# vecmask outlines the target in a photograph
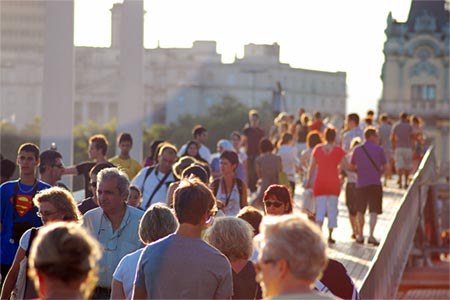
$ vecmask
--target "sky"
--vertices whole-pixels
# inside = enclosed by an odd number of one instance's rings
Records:
[[[222,62],[227,63],[233,62],[235,56],[242,58],[245,44],[272,44],[276,42],[280,45],[280,62],[289,64],[291,67],[333,72],[342,71],[347,72],[347,112],[356,112],[363,116],[368,109],[377,109],[377,104],[382,92],[381,71],[384,60],[383,50],[387,17],[390,11],[397,21],[404,22],[408,16],[411,0],[174,0],[144,0],[145,17],[144,22],[144,48],[156,48],[158,44],[163,48],[174,47],[189,48],[195,40],[217,40],[217,52],[222,55]],[[86,46],[109,47],[111,42],[110,30],[111,26],[110,7],[123,0],[75,0],[75,46]]]

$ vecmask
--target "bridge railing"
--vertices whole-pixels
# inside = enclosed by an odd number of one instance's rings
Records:
[[[434,147],[430,147],[422,160],[418,170],[415,174],[409,187],[402,199],[402,203],[393,220],[386,238],[379,246],[368,272],[363,280],[360,290],[361,299],[395,299],[398,288],[412,248],[417,226],[421,221],[423,209],[425,205],[428,189],[436,174],[436,161],[434,153]]]

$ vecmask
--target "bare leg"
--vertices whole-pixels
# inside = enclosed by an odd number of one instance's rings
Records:
[[[363,232],[364,224],[364,214],[360,212],[357,212],[357,223],[359,236],[358,234],[356,241],[359,243],[363,243],[364,241],[364,236]]]

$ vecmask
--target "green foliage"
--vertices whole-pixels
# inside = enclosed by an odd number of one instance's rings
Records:
[[[202,124],[208,131],[208,139],[206,146],[215,153],[217,141],[223,138],[228,139],[232,131],[237,131],[241,132],[248,119],[248,112],[249,108],[232,97],[225,97],[221,103],[213,106],[209,110],[208,115],[200,116],[193,116],[188,114],[180,116],[176,123],[172,123],[168,126],[161,124],[154,124],[151,128],[144,131],[144,143],[147,147],[144,147],[144,153],[148,153],[148,146],[155,139],[162,139],[170,142],[174,144],[179,148],[185,143],[192,138],[192,129],[195,125]]]

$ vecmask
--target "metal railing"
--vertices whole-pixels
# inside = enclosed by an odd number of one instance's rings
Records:
[[[426,201],[429,185],[436,175],[436,161],[434,153],[434,147],[430,147],[426,154],[422,160],[418,170],[415,174],[411,184],[402,199],[402,203],[393,220],[386,238],[379,246],[361,286],[360,291],[361,299],[395,299],[399,285],[413,245],[417,227],[422,218],[422,214]]]

